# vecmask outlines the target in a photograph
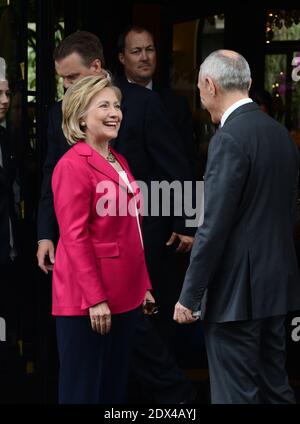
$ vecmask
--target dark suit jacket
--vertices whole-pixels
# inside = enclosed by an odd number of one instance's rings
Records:
[[[158,93],[168,115],[177,130],[183,144],[185,152],[190,164],[190,166],[194,174],[195,168],[195,160],[196,146],[194,137],[193,132],[193,125],[192,114],[188,102],[186,98],[177,94],[172,90],[168,88],[163,88],[153,84],[153,90]]]
[[[129,84],[125,79],[116,83],[121,89],[123,96],[122,103],[123,119],[118,137],[114,143],[114,148],[120,153],[124,155],[136,180],[142,180],[148,183],[154,180],[165,180],[169,181],[178,180],[192,180],[192,174],[181,142],[176,130],[168,118],[166,113],[157,94],[135,84]],[[53,205],[53,197],[51,189],[51,179],[53,170],[58,160],[69,148],[62,132],[61,125],[62,118],[61,111],[61,104],[57,103],[49,113],[48,140],[48,147],[47,156],[44,167],[44,176],[42,185],[38,216],[38,239],[45,239],[57,240],[57,227]],[[185,228],[185,217],[172,217],[172,229],[180,234],[194,235],[195,229]]]
[[[41,189],[41,194],[39,204],[37,222],[37,234],[38,240],[49,239],[55,242],[58,240],[58,227],[54,211],[53,196],[51,185],[52,175],[55,165],[65,152],[69,150],[70,146],[67,142],[62,131],[62,117],[61,102],[58,102],[50,109],[48,121],[47,138],[47,154],[43,169],[43,179]]]
[[[12,154],[11,155],[10,143],[7,131],[0,125],[0,143],[2,152],[3,166],[0,166],[0,264],[3,264],[7,262],[9,258],[10,248],[10,242],[9,219],[10,217],[12,225],[14,240],[16,243],[15,224],[14,201],[12,186],[15,176],[15,160]]]
[[[194,310],[198,309],[206,288],[207,299],[205,320],[219,322],[256,319],[285,314],[290,310],[300,309],[300,285],[298,269],[293,241],[293,228],[295,213],[298,167],[298,153],[286,129],[258,108],[254,102],[240,107],[233,112],[212,139],[209,147],[207,168],[205,175],[205,199],[204,222],[197,232],[189,266],[180,298],[182,304]]]

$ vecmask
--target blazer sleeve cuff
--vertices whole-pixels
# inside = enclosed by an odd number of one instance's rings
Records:
[[[201,309],[201,302],[200,302],[196,300],[191,297],[185,295],[181,295],[179,299],[179,303],[189,309],[193,311],[197,311]]]
[[[103,295],[105,294],[102,294],[98,295],[97,297],[97,295],[89,297],[90,298],[83,297],[81,307],[82,310],[85,310],[100,303],[107,301],[107,296]]]

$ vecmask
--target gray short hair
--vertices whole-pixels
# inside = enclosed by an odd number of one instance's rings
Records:
[[[202,79],[209,76],[213,80],[225,91],[248,91],[250,86],[251,78],[251,74],[248,62],[246,60],[243,56],[235,52],[227,52],[223,50],[218,50],[211,53],[203,62],[200,68],[199,76]]]

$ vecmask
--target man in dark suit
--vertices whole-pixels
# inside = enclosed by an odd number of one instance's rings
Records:
[[[126,28],[118,37],[118,56],[120,61],[124,68],[124,73],[127,81],[137,84],[154,91],[158,93],[161,100],[170,119],[177,130],[185,151],[190,163],[191,169],[194,170],[195,146],[192,117],[191,111],[188,102],[186,98],[177,94],[171,89],[155,81],[155,74],[157,66],[157,56],[155,43],[153,34],[148,29],[135,25]]]
[[[7,131],[4,127],[0,125],[0,171],[1,195],[0,204],[1,218],[0,225],[1,223],[0,233],[1,237],[0,252],[0,263],[4,264],[8,262],[12,253],[12,249],[14,241],[13,237],[14,217],[14,211],[13,207],[14,203],[12,186],[14,181],[15,173],[15,160],[11,153],[10,139]]]
[[[173,146],[173,140],[162,139],[157,147],[157,164],[163,157],[161,153],[168,142],[168,148],[173,150],[173,154],[177,164],[172,168],[178,175],[170,174],[171,180],[186,179],[183,175],[179,175],[181,155],[185,154],[190,170],[190,174],[193,175],[194,146],[192,116],[187,100],[167,87],[158,86],[153,80],[157,63],[156,49],[153,34],[143,27],[133,25],[126,28],[120,35],[118,39],[118,56],[123,67],[123,71],[119,81],[123,91],[130,90],[136,84],[147,89],[158,93],[167,115],[177,131],[181,144],[181,152]],[[155,220],[151,217],[146,219],[144,226],[145,247],[147,254],[147,261],[156,299],[160,307],[160,314],[156,317],[155,322],[170,348],[174,347],[174,334],[176,327],[172,319],[173,307],[180,293],[184,272],[187,268],[189,255],[181,255],[169,246],[173,222],[169,217],[161,217]],[[156,173],[155,177],[146,167],[143,175],[138,169],[136,173],[139,179],[156,179],[161,180],[164,175]],[[116,142],[116,148],[126,156],[130,144],[121,136]],[[156,131],[163,135],[158,126]],[[184,234],[185,229],[181,227],[180,231]],[[137,165],[132,161],[133,169]],[[193,229],[190,234],[194,233]],[[130,153],[129,157],[133,157]]]
[[[8,82],[0,75],[0,171],[1,195],[0,202],[1,219],[0,223],[1,227],[0,234],[1,234],[0,255],[0,263],[3,264],[9,260],[10,254],[10,246],[11,232],[10,215],[12,192],[12,169],[11,156],[9,152],[10,146],[7,130],[2,125],[8,110],[10,99],[10,95]]]
[[[198,85],[203,106],[208,110],[214,123],[220,123],[220,128],[211,140],[205,177],[205,193],[204,222],[197,232],[190,263],[179,300],[175,307],[174,319],[180,323],[194,322],[199,311],[203,320],[209,365],[212,403],[295,403],[294,395],[289,385],[285,367],[286,350],[285,345],[285,317],[288,311],[300,309],[300,282],[293,240],[293,231],[299,164],[297,151],[286,129],[262,111],[248,96],[251,80],[249,66],[245,59],[236,52],[221,50],[210,54],[201,65]]]
[[[173,179],[190,180],[189,168],[184,156],[176,131],[170,123],[156,94],[136,85],[132,86],[120,86],[123,96],[122,104],[123,120],[115,148],[125,156],[136,179],[150,182],[155,179],[175,180]],[[145,385],[154,393],[153,402],[178,402],[191,398],[192,388],[167,351],[164,345],[147,319],[141,319],[140,336],[137,341],[136,348],[137,365],[134,373],[139,374],[138,379],[146,381]],[[38,216],[38,231],[39,245],[37,255],[40,268],[46,273],[53,268],[54,259],[54,245],[57,235],[57,228],[53,205],[53,198],[51,188],[51,180],[53,169],[62,154],[68,149],[68,145],[63,135],[61,127],[61,105],[57,103],[50,112],[48,131],[48,150],[44,170],[44,178]],[[55,51],[54,56],[57,73],[63,78],[66,89],[80,78],[89,75],[99,75],[103,72],[104,60],[102,47],[99,39],[91,33],[80,31],[66,38]],[[174,217],[168,238],[172,235],[172,241],[179,239],[178,250],[187,251],[191,248],[193,229],[185,228],[185,218]],[[45,260],[48,255],[50,264]],[[146,256],[149,252],[145,246]],[[153,223],[152,230],[157,228]],[[162,237],[158,232],[157,237]]]
[[[1,293],[0,299],[1,303],[0,317],[4,310],[11,316],[10,308],[17,300],[10,297],[13,290],[13,283],[11,280],[11,275],[12,260],[16,257],[15,243],[16,239],[15,234],[15,219],[14,202],[13,185],[15,177],[15,162],[14,157],[11,152],[11,143],[8,132],[1,123],[3,123],[8,110],[10,99],[9,83],[0,76],[0,195],[0,247]],[[12,320],[15,320],[14,315]]]

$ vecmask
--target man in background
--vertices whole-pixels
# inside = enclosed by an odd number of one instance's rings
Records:
[[[158,93],[168,115],[178,132],[186,154],[189,160],[191,168],[194,174],[195,142],[193,132],[192,114],[188,102],[186,98],[177,94],[170,88],[161,84],[155,79],[155,75],[157,68],[157,52],[153,33],[143,27],[133,25],[128,27],[119,35],[118,42],[118,55],[120,63],[123,65],[125,77],[128,81],[142,86]]]
[[[145,28],[134,25],[126,28],[120,35],[118,39],[118,58],[123,67],[123,74],[120,78],[119,83],[123,88],[136,84],[158,94],[167,115],[177,131],[183,149],[178,149],[173,139],[167,138],[161,146],[161,154],[163,158],[164,145],[168,144],[169,151],[177,161],[177,176],[172,179],[180,179],[179,163],[180,155],[184,155],[189,167],[190,178],[194,177],[193,161],[195,156],[192,117],[187,100],[183,97],[178,95],[168,87],[159,86],[154,80],[157,63],[157,53],[153,34]],[[148,266],[156,298],[160,308],[160,312],[154,320],[163,337],[168,343],[170,349],[174,349],[175,340],[174,339],[176,326],[172,320],[173,306],[179,296],[185,271],[188,265],[189,256],[188,251],[179,253],[171,246],[172,239],[172,217],[161,217],[155,220],[150,218],[150,225],[146,217],[144,227],[145,247],[147,254]],[[120,140],[116,140],[115,147],[126,156],[127,146]],[[182,229],[182,234],[193,235],[196,229],[186,229]]]
[[[17,268],[15,262],[17,252],[16,249],[16,224],[15,203],[13,187],[16,175],[16,162],[12,152],[12,146],[10,134],[6,126],[6,118],[10,103],[10,92],[9,83],[6,78],[5,69],[6,68],[4,59],[0,57],[0,307],[1,329],[5,335],[5,339],[0,341],[0,365],[1,371],[0,386],[1,400],[5,402],[16,398],[16,392],[10,393],[11,386],[10,381],[13,378],[17,378],[16,371],[19,371],[18,367],[17,348],[17,338],[19,327],[19,319],[20,315],[19,304],[20,296],[18,288]]]

